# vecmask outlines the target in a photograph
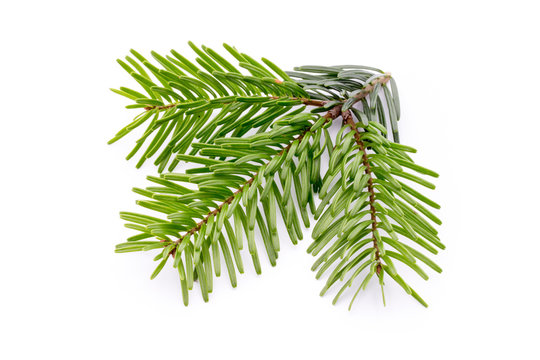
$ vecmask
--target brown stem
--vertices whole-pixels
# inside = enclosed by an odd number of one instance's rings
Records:
[[[357,128],[352,116],[349,110],[342,112],[343,124],[348,126],[352,129],[357,144],[362,152],[362,159],[365,170],[365,174],[369,176],[367,184],[367,188],[369,193],[369,200],[370,212],[372,223],[372,233],[373,245],[375,249],[375,258],[378,263],[377,266],[377,275],[379,275],[381,270],[380,252],[375,235],[375,231],[377,230],[377,223],[375,203],[375,193],[373,183],[373,177],[364,142],[361,140],[360,133]]]
[[[355,94],[354,98],[356,98],[355,103],[368,96],[374,89],[377,84],[381,84],[383,85],[387,83],[391,78],[391,74],[390,73],[386,73],[382,76],[373,80],[369,83],[365,85],[359,93]]]
[[[188,231],[176,241],[177,244],[181,242],[187,235],[191,235],[200,230],[203,224],[207,223],[210,217],[220,213],[222,209],[225,204],[230,204],[234,200],[235,196],[242,192],[245,187],[249,187],[252,183],[256,177],[257,173],[250,178],[234,193],[229,197],[215,209],[207,214],[204,219],[195,226]]]
[[[328,101],[317,100],[305,98],[290,97],[286,100],[301,100],[303,105],[316,106],[324,106],[327,102]],[[167,105],[159,106],[155,106],[155,105],[143,107],[146,111],[158,109],[156,110],[164,110],[169,109],[175,107],[181,103],[172,103]],[[270,100],[275,100],[281,98],[276,96],[275,96],[271,96],[267,98]],[[226,104],[228,103],[224,103],[222,104]]]
[[[318,100],[305,98],[291,97],[290,98],[286,100],[301,100],[303,105],[314,106],[320,107],[325,105],[328,101]],[[273,96],[269,98],[275,100],[277,99],[279,99],[281,98],[277,96]]]
[[[144,107],[144,110],[148,111],[156,109],[159,110],[163,110],[167,109],[172,108],[178,105],[180,103],[172,103],[170,104],[169,104],[161,106],[157,106],[153,105]]]

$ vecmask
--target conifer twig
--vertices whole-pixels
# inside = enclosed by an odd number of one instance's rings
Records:
[[[220,276],[224,260],[232,287],[237,287],[236,271],[244,273],[241,252],[245,238],[256,273],[262,273],[254,230],[260,233],[269,262],[274,267],[280,248],[276,218],[279,212],[291,241],[295,245],[303,236],[303,227],[310,227],[310,211],[316,221],[311,234],[313,240],[306,250],[318,258],[313,265],[317,279],[326,273],[327,279],[320,295],[336,284],[343,283],[332,303],[360,277],[364,275],[350,304],[376,274],[383,290],[385,273],[425,307],[427,303],[398,275],[401,269],[396,265],[409,267],[424,279],[429,278],[419,264],[424,264],[439,273],[442,269],[419,250],[425,250],[433,254],[445,248],[434,225],[442,222],[429,208],[439,209],[439,205],[405,182],[411,182],[432,189],[436,186],[421,176],[438,177],[437,173],[416,164],[410,155],[416,149],[400,144],[397,123],[400,117],[399,98],[395,81],[390,74],[369,66],[350,65],[298,67],[287,73],[265,58],[260,62],[224,43],[225,50],[238,62],[234,65],[215,51],[204,46],[200,48],[189,42],[197,57],[193,62],[175,51],[165,56],[152,52],[156,65],[134,50],[124,60],[117,61],[140,86],[139,91],[123,87],[111,90],[133,101],[127,108],[144,109],[108,142],[112,144],[146,122],[146,129],[127,158],[133,157],[141,148],[143,153],[136,167],[156,155],[154,163],[161,175],[147,177],[155,185],[133,190],[148,199],[136,201],[138,205],[160,214],[156,216],[132,212],[120,212],[127,227],[139,232],[116,246],[116,253],[160,250],[153,260],[160,261],[150,278],[158,276],[171,254],[179,274],[184,304],[188,305],[188,294],[197,278],[204,301],[208,301],[213,285],[214,274]],[[181,160],[199,165],[182,173],[172,172]],[[326,128],[341,116],[342,125],[335,136]],[[324,153],[329,155],[328,167],[321,163]]]
[[[377,274],[379,275],[382,268],[380,260],[380,251],[375,234],[377,230],[377,221],[375,203],[375,193],[373,185],[373,176],[371,170],[371,166],[367,154],[367,150],[365,144],[361,139],[360,134],[352,117],[351,113],[347,110],[342,113],[343,121],[344,125],[349,126],[354,133],[354,137],[357,144],[362,152],[362,161],[365,168],[365,174],[369,177],[367,183],[367,190],[369,193],[369,199],[370,215],[372,223],[371,228],[373,244],[375,251],[375,260],[378,262],[377,267]]]

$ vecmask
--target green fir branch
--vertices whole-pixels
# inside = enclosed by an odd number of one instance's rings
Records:
[[[351,111],[344,111],[342,115],[344,125],[343,129],[350,129],[349,133],[340,132],[336,140],[336,145],[330,159],[330,165],[324,179],[321,193],[322,201],[315,214],[317,223],[312,232],[314,240],[307,251],[317,256],[326,246],[327,249],[314,264],[313,270],[320,268],[316,278],[321,277],[334,264],[341,259],[330,275],[320,295],[325,294],[329,288],[350,274],[334,299],[334,303],[362,272],[367,272],[352,300],[351,305],[360,289],[364,289],[375,274],[383,286],[385,273],[403,287],[405,291],[427,307],[427,305],[419,296],[398,274],[394,261],[399,262],[413,269],[423,278],[427,280],[427,275],[415,261],[420,259],[439,272],[440,268],[419,251],[410,252],[410,246],[405,239],[418,245],[433,253],[437,253],[436,247],[444,249],[435,229],[429,221],[440,224],[440,220],[408,194],[399,178],[408,174],[398,162],[409,165],[422,173],[437,177],[436,173],[414,164],[404,150],[413,150],[388,141],[384,136],[385,129],[374,122],[370,122],[364,127],[358,122],[354,122]],[[326,191],[333,182],[335,184],[330,191]],[[423,217],[418,210],[428,218]]]
[[[439,273],[443,270],[422,252],[437,254],[444,246],[435,227],[442,222],[432,211],[441,207],[417,190],[418,186],[435,188],[424,176],[438,177],[437,173],[414,163],[410,154],[417,150],[399,143],[397,123],[400,113],[397,87],[391,75],[375,68],[363,66],[303,66],[287,73],[264,57],[260,62],[228,45],[224,46],[236,65],[208,47],[189,44],[197,56],[193,63],[174,50],[166,57],[152,52],[156,66],[135,51],[119,62],[141,87],[138,91],[123,87],[113,91],[135,102],[127,107],[144,110],[109,142],[115,142],[146,122],[147,127],[128,158],[143,150],[138,167],[153,156],[161,176],[148,176],[151,186],[132,189],[146,199],[137,201],[138,205],[155,213],[122,212],[121,217],[136,234],[115,247],[118,253],[157,250],[158,265],[150,278],[156,277],[170,260],[178,271],[185,305],[194,282],[198,282],[204,300],[208,301],[215,277],[220,277],[224,260],[231,286],[237,287],[237,273],[245,272],[241,253],[247,246],[256,273],[262,272],[255,232],[259,232],[269,263],[275,267],[280,249],[277,226],[277,212],[281,215],[291,242],[296,245],[303,237],[303,230],[315,220],[308,252],[318,257],[313,266],[317,278],[328,276],[320,295],[341,284],[334,298],[334,304],[350,286],[356,289],[349,306],[372,279],[377,278],[384,296],[385,274],[423,305],[428,305],[401,277],[400,269],[407,266],[424,279],[428,278],[424,265]],[[181,161],[198,165],[182,173],[172,172]],[[328,131],[334,120],[341,120],[342,126],[333,139]],[[321,177],[322,159],[328,159],[326,174]]]
[[[274,267],[280,248],[276,220],[277,208],[281,214],[292,242],[296,244],[303,237],[300,219],[307,228],[310,224],[307,209],[314,211],[313,186],[321,182],[318,163],[322,154],[320,142],[314,141],[322,136],[323,126],[340,114],[331,110],[324,116],[306,113],[285,117],[275,123],[270,131],[242,138],[220,138],[216,144],[192,144],[199,150],[200,156],[178,155],[178,159],[204,165],[184,173],[167,173],[158,178],[149,176],[149,180],[162,186],[134,190],[138,193],[152,199],[139,201],[139,205],[165,215],[165,218],[132,213],[121,213],[122,218],[129,222],[127,226],[141,232],[129,241],[117,246],[117,252],[127,252],[159,249],[161,255],[155,259],[161,261],[152,277],[157,275],[170,255],[177,257],[184,255],[184,259],[176,260],[185,270],[187,261],[193,266],[190,270],[200,279],[203,299],[207,300],[212,288],[212,273],[208,270],[214,263],[214,275],[220,276],[220,258],[224,257],[232,286],[236,287],[236,273],[232,265],[230,254],[234,254],[238,272],[244,272],[239,253],[243,248],[243,240],[245,235],[256,272],[261,273],[260,261],[255,240],[255,224],[261,234],[269,261]],[[205,271],[204,276],[197,269],[199,261],[203,261]],[[179,184],[185,183],[197,186],[196,191]],[[192,288],[192,283],[184,283],[183,287]],[[188,302],[187,293],[184,293],[184,302]],[[155,237],[156,241],[148,241],[148,237]],[[295,162],[294,158],[303,160]]]

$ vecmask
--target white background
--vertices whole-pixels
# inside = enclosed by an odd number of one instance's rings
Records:
[[[3,2],[0,12],[0,125],[0,223],[0,358],[5,359],[265,359],[392,358],[407,359],[538,358],[539,295],[538,174],[539,95],[538,14],[533,1],[454,1],[445,3],[432,1],[276,1],[245,1],[201,2],[129,1],[123,2],[29,1]],[[127,102],[107,89],[132,84],[128,75],[114,62],[134,48],[147,55],[151,49],[164,53],[172,48],[191,56],[187,40],[219,49],[224,40],[256,58],[266,56],[286,69],[305,64],[360,64],[376,66],[392,72],[398,82],[402,104],[401,135],[403,142],[419,149],[416,161],[441,173],[432,197],[443,205],[441,236],[448,249],[435,258],[445,271],[440,275],[430,272],[430,282],[410,280],[431,306],[426,310],[392,284],[386,291],[388,305],[384,308],[375,282],[348,313],[346,300],[331,306],[332,296],[318,297],[322,284],[309,269],[313,259],[305,251],[310,241],[308,231],[302,244],[293,248],[284,233],[278,267],[272,268],[263,260],[263,274],[257,277],[251,268],[239,278],[239,287],[233,290],[222,274],[208,304],[193,290],[189,308],[182,306],[179,281],[169,265],[155,281],[148,280],[154,266],[149,253],[113,254],[114,246],[130,234],[118,217],[118,210],[136,210],[131,186],[146,186],[145,176],[155,170],[150,166],[136,171],[134,163],[122,160],[136,140],[132,136],[110,147],[105,142],[136,113],[123,109]]]

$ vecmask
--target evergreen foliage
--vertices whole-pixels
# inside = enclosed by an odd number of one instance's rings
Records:
[[[205,302],[213,288],[214,276],[220,277],[223,261],[232,287],[237,286],[237,274],[245,270],[240,252],[247,248],[256,272],[261,273],[260,254],[264,252],[271,265],[275,266],[281,246],[278,236],[278,212],[293,244],[302,239],[304,230],[315,219],[309,253],[318,257],[313,266],[317,278],[327,275],[321,296],[332,286],[340,287],[333,303],[351,286],[355,289],[351,305],[359,292],[375,277],[382,288],[386,279],[391,279],[422,304],[428,306],[398,273],[398,268],[405,265],[427,280],[424,265],[439,273],[441,269],[422,252],[436,253],[444,247],[434,226],[442,223],[430,209],[440,206],[416,190],[419,185],[433,190],[434,185],[424,177],[438,177],[435,172],[415,164],[410,154],[417,150],[399,143],[398,122],[400,115],[399,99],[394,78],[378,69],[365,66],[303,66],[286,73],[264,57],[260,62],[228,45],[223,46],[235,61],[235,65],[210,48],[189,43],[197,56],[193,62],[175,51],[165,56],[152,52],[155,65],[134,50],[120,64],[141,87],[138,91],[123,87],[113,91],[133,101],[127,108],[142,109],[141,113],[109,142],[115,142],[143,124],[147,127],[127,158],[141,152],[137,167],[152,157],[160,176],[149,176],[150,186],[133,190],[144,198],[136,204],[154,212],[153,216],[132,212],[122,212],[121,217],[136,234],[116,246],[116,253],[156,250],[158,265],[150,278],[155,278],[169,260],[178,271],[184,303],[188,304],[188,294],[197,280]],[[183,172],[174,172],[181,160],[196,165]],[[334,138],[328,130],[334,121],[341,121],[342,126]],[[263,244],[257,246],[259,235]]]

